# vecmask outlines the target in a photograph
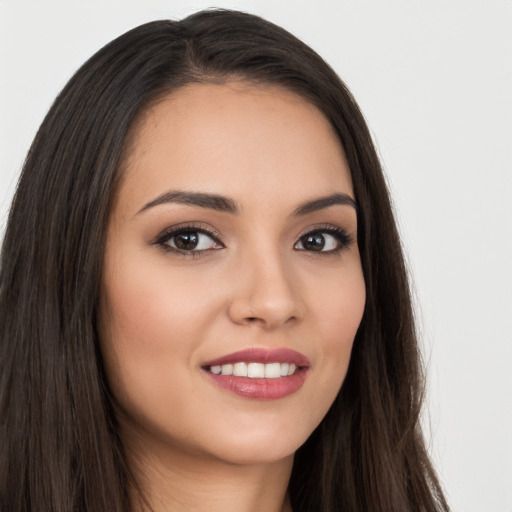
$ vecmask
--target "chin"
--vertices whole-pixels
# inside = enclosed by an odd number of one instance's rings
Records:
[[[217,463],[221,462],[230,465],[258,465],[272,463],[293,457],[298,448],[307,440],[314,426],[299,424],[291,426],[289,422],[281,423],[263,418],[258,419],[246,417],[246,421],[219,421],[218,417],[209,421],[206,417],[197,426],[179,431],[168,431],[161,425],[136,425],[134,429],[128,428],[125,432],[125,440],[130,446],[139,445],[138,453],[158,454],[171,460],[189,461]],[[147,432],[140,437],[141,428]]]
[[[242,465],[256,465],[272,463],[293,457],[298,448],[304,443],[307,438],[294,439],[289,436],[267,435],[255,435],[248,439],[240,439],[233,443],[233,439],[228,440],[224,443],[218,442],[215,451],[217,459],[231,464]]]
[[[248,417],[245,422],[234,424],[229,428],[222,424],[210,430],[208,442],[203,448],[205,452],[210,453],[219,460],[223,460],[228,463],[243,465],[272,463],[281,460],[293,457],[295,453],[307,440],[322,418],[302,418],[302,421],[297,421],[297,417],[278,420],[274,418],[263,417],[256,419]]]

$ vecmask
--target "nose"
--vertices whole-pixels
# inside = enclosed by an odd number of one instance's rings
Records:
[[[305,305],[298,291],[298,282],[294,279],[292,267],[286,264],[277,254],[268,254],[260,255],[254,254],[247,256],[237,265],[236,280],[234,291],[229,307],[229,316],[234,323],[245,325],[258,325],[265,330],[271,330],[300,321],[304,313]]]

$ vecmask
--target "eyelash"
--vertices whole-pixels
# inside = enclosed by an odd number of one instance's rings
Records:
[[[339,245],[337,248],[326,251],[317,251],[311,250],[309,251],[302,249],[315,255],[325,256],[338,254],[345,249],[351,246],[354,242],[354,238],[342,228],[330,225],[326,225],[307,231],[299,236],[298,240],[293,248],[305,238],[320,234],[329,234],[335,238]]]
[[[208,228],[198,225],[184,225],[182,226],[169,228],[162,232],[153,243],[154,244],[169,252],[184,256],[198,257],[206,254],[213,250],[217,250],[225,247],[220,240],[220,235],[215,232],[210,228]],[[180,249],[176,247],[172,247],[167,243],[173,238],[186,233],[202,234],[209,237],[217,244],[221,246],[220,248],[198,250],[195,249],[191,250]]]
[[[211,229],[198,225],[185,225],[183,226],[168,228],[157,237],[153,244],[160,247],[165,250],[183,256],[199,257],[208,254],[210,251],[224,248],[223,244],[220,240],[220,235],[215,232]],[[312,253],[315,255],[327,256],[339,253],[354,243],[354,238],[342,228],[330,225],[325,225],[305,232],[299,236],[297,241],[294,245],[294,249]],[[168,242],[175,237],[186,233],[202,234],[207,236],[220,246],[216,248],[202,249],[198,250],[196,249],[188,250],[170,246]],[[319,251],[303,249],[297,249],[296,246],[303,241],[305,237],[309,237],[326,234],[333,236],[339,244],[337,248],[326,251]]]

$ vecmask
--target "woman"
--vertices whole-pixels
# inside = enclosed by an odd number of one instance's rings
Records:
[[[0,510],[5,511],[251,510],[280,511],[448,511],[422,439],[419,424],[422,381],[406,273],[384,178],[365,122],[353,98],[333,71],[309,48],[282,29],[251,15],[227,11],[206,11],[177,22],[157,21],[131,30],[102,49],[75,74],[51,108],[29,152],[12,207],[2,251],[0,300],[1,330],[1,411]]]

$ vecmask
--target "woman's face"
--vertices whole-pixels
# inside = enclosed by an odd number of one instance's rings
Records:
[[[319,110],[295,94],[278,88],[235,83],[185,86],[146,111],[135,127],[123,166],[123,175],[109,220],[100,305],[100,336],[110,385],[120,405],[126,431],[153,453],[241,463],[258,463],[290,457],[320,423],[340,389],[348,367],[353,341],[363,313],[365,290],[356,237],[357,223],[352,184],[344,153],[332,127]]]

